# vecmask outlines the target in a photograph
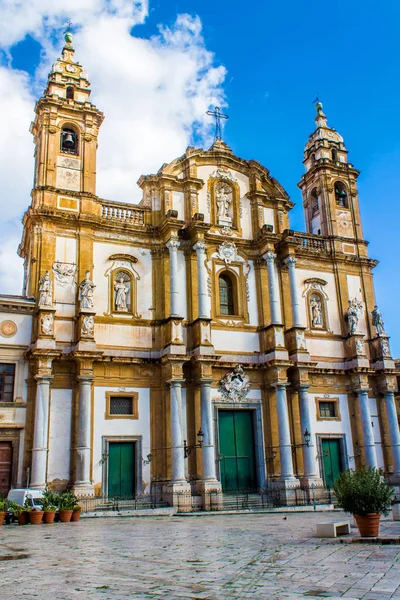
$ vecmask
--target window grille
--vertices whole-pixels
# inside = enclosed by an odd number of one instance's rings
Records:
[[[319,409],[320,417],[323,418],[332,418],[336,417],[335,410],[335,402],[327,401],[325,402],[319,402]]]
[[[110,396],[110,405],[109,409],[110,415],[133,415],[133,397],[129,396]]]

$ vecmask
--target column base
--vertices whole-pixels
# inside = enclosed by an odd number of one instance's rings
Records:
[[[389,484],[395,487],[400,488],[400,473],[394,473],[388,476],[388,480]]]
[[[324,487],[324,483],[322,479],[320,477],[316,476],[304,476],[299,478],[300,483],[301,487],[310,487],[313,485],[316,487]]]
[[[29,488],[29,489],[36,490],[44,490],[46,486],[46,483],[33,483],[35,484],[30,483]]]
[[[300,480],[294,477],[289,477],[291,478],[279,479],[273,485],[274,489],[274,493],[277,494],[277,504],[283,506],[287,506],[296,505],[297,501],[297,497],[296,492],[300,487]]]
[[[183,481],[171,482],[166,484],[163,491],[163,495],[165,500],[172,506],[176,507],[178,510],[178,512],[192,512],[192,498],[191,487],[189,483],[185,480]]]
[[[89,482],[76,482],[72,487],[72,491],[75,495],[79,497],[82,496],[94,496],[94,489],[93,485]]]
[[[222,489],[221,482],[216,479],[213,480],[203,480],[197,481],[192,485],[192,489],[194,493],[201,496],[202,500],[202,508],[207,511],[214,510],[223,510],[223,494]]]

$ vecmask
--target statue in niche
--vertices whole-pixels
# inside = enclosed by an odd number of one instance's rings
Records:
[[[128,312],[127,297],[131,287],[125,283],[129,283],[129,276],[123,273],[117,274],[116,280],[114,284],[115,296],[114,307],[116,311],[121,312]]]
[[[50,276],[49,271],[46,271],[44,275],[40,278],[39,283],[39,306],[52,306],[52,281]]]
[[[317,328],[322,328],[323,324],[323,320],[322,305],[319,295],[313,294],[310,298],[310,303],[311,319],[312,327]]]
[[[377,334],[378,336],[386,334],[385,333],[384,324],[382,314],[379,310],[377,305],[375,305],[374,309],[371,314],[372,316],[372,322],[376,329]]]
[[[88,309],[93,308],[94,304],[93,296],[94,292],[94,288],[96,287],[90,279],[90,272],[91,271],[87,270],[85,279],[80,283],[79,288],[79,293],[80,309]]]
[[[225,184],[221,184],[217,186],[216,191],[217,217],[224,219],[230,219],[229,210],[230,206],[232,202],[232,190],[230,186]]]

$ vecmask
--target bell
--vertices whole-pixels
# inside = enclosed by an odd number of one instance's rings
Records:
[[[68,147],[73,147],[74,145],[74,139],[71,133],[70,132],[66,132],[64,135],[64,137],[63,144]]]

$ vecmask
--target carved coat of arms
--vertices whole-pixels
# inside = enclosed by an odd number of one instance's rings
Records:
[[[242,365],[238,365],[232,372],[225,375],[221,380],[219,385],[224,401],[237,402],[243,400],[247,394],[250,388],[249,378],[242,368]]]

